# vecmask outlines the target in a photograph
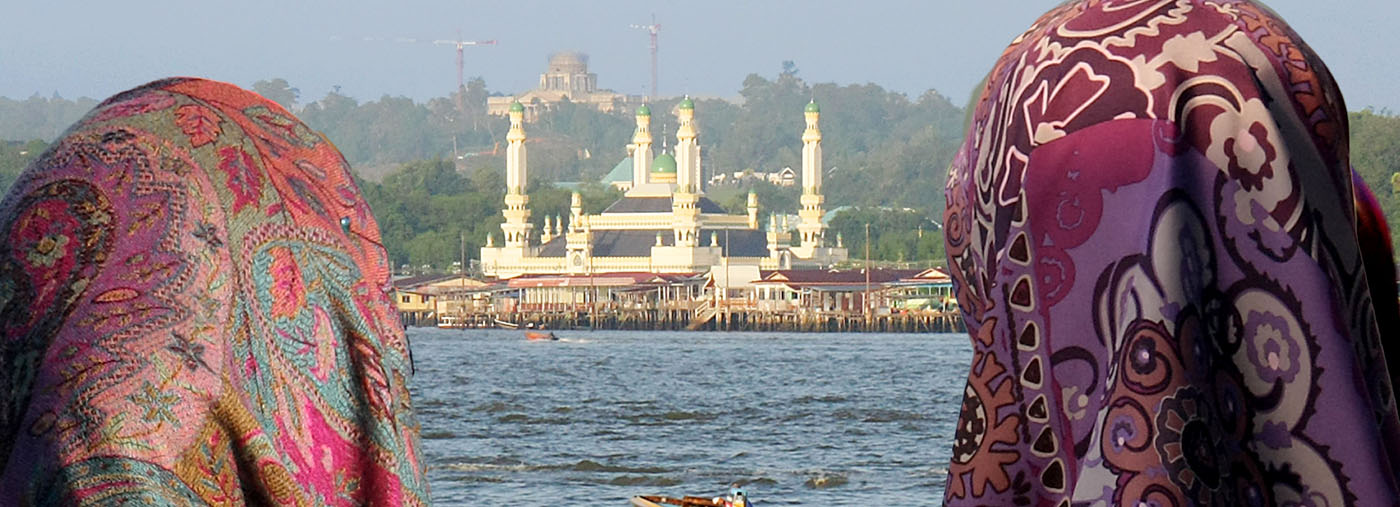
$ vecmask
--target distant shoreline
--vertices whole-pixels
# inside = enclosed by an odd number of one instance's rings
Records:
[[[459,317],[449,316],[443,319],[448,325],[435,318],[416,319],[406,313],[401,315],[406,327],[455,329],[586,330],[729,331],[931,333],[959,333],[967,331],[958,311],[922,312],[863,316],[857,313],[808,315],[741,310],[718,313],[704,320],[692,318],[689,312],[667,312],[647,311],[599,313],[596,320],[586,312],[566,312],[499,314],[476,314]]]

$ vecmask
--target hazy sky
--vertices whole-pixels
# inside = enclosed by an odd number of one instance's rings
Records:
[[[601,87],[632,94],[645,94],[650,77],[646,34],[627,25],[648,23],[653,13],[660,24],[660,93],[734,97],[747,73],[775,76],[783,60],[794,60],[808,82],[875,83],[913,96],[934,88],[961,104],[1007,42],[1058,0],[924,0],[890,1],[702,0],[690,2],[614,0],[568,1],[516,0],[297,0],[101,2],[2,0],[0,4],[0,97],[24,98],[33,94],[101,98],[156,78],[175,75],[203,76],[249,86],[258,79],[282,77],[301,90],[303,102],[319,99],[338,84],[342,92],[366,101],[387,94],[423,99],[447,95],[456,84],[455,51],[449,47],[393,39],[451,39],[497,39],[499,45],[466,49],[466,75],[484,77],[491,91],[518,92],[534,87],[550,53],[573,49],[589,54]],[[1400,0],[1277,0],[1269,2],[1312,46],[1331,67],[1352,110],[1370,106],[1400,111],[1400,65],[1392,55],[1400,45]]]

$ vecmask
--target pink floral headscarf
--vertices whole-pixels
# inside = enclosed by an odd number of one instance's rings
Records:
[[[385,294],[389,270],[376,225],[340,154],[329,143],[276,104],[230,85],[195,79],[173,79],[149,84],[107,100],[71,129],[20,177],[0,208],[0,420],[0,504],[134,503],[144,504],[289,505],[421,504],[427,501],[415,421],[407,388],[410,367],[404,334]]]

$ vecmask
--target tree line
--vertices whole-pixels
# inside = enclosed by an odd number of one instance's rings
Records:
[[[792,64],[772,78],[752,74],[744,80],[739,101],[695,99],[706,177],[721,172],[772,172],[787,166],[799,170],[803,105],[815,98],[821,106],[828,209],[842,209],[831,222],[830,242],[839,234],[855,259],[864,256],[864,223],[871,223],[871,255],[874,260],[915,262],[942,259],[941,220],[945,173],[965,130],[965,110],[933,90],[913,98],[874,85],[808,84]],[[349,159],[377,216],[395,264],[445,266],[460,259],[464,243],[468,260],[476,257],[488,234],[499,232],[507,119],[486,115],[486,100],[494,93],[477,77],[452,95],[421,102],[389,95],[364,103],[333,90],[317,100],[301,103],[301,92],[281,78],[256,82],[252,89],[296,112],[306,123],[326,134]],[[564,102],[553,106],[528,126],[533,220],[540,226],[545,217],[568,216],[569,191],[552,184],[566,181],[582,192],[588,212],[598,212],[620,194],[598,181],[624,157],[634,126],[632,111],[601,112],[589,106]],[[69,125],[97,103],[93,100],[34,96],[22,101],[0,98],[0,140],[0,173],[0,188],[7,188],[21,169]],[[1400,225],[1400,116],[1368,109],[1350,114],[1352,164],[1378,196],[1390,224]],[[754,181],[707,188],[708,196],[732,212],[743,213],[748,191],[758,192],[765,220],[770,213],[795,213],[800,189]],[[658,145],[673,143],[677,97],[652,103],[652,126]],[[1392,226],[1393,241],[1400,240],[1397,228]]]
[[[361,189],[377,218],[383,241],[398,271],[421,271],[424,265],[431,270],[444,270],[465,258],[468,262],[479,257],[479,249],[487,244],[488,235],[499,244],[502,238],[500,230],[504,182],[502,172],[488,168],[477,168],[468,173],[458,171],[452,162],[443,158],[406,163],[379,182],[360,179]],[[942,235],[936,223],[913,209],[868,207],[837,210],[826,241],[834,245],[839,236],[850,251],[853,265],[863,260],[864,224],[871,224],[871,260],[925,264],[943,259]],[[539,232],[547,219],[557,227],[570,216],[573,189],[562,188],[533,176],[525,187],[530,199],[531,221]],[[596,214],[623,195],[613,187],[591,182],[578,185],[585,213]],[[746,206],[745,191],[737,206],[730,205],[731,211],[741,214]],[[794,229],[797,222],[789,222],[789,228]],[[781,188],[764,183],[770,189]]]
[[[912,207],[929,211],[941,209],[943,176],[962,135],[962,110],[934,90],[913,98],[874,85],[810,84],[798,77],[795,65],[787,65],[776,77],[748,76],[741,86],[739,101],[699,98],[695,104],[707,177],[722,172],[771,172],[787,167],[799,168],[804,105],[814,97],[821,105],[829,200],[844,205]],[[333,90],[318,99],[303,102],[304,94],[282,78],[254,82],[252,89],[296,112],[308,125],[328,135],[362,177],[377,181],[405,163],[443,158],[471,167],[503,167],[506,118],[486,115],[486,99],[493,94],[481,78],[474,78],[455,93],[421,102],[389,95],[363,102]],[[546,181],[596,181],[624,157],[635,125],[631,110],[602,113],[590,106],[566,103],[554,106],[528,127],[531,171]],[[24,101],[0,100],[0,140],[51,140],[96,103],[86,98],[74,101],[36,96]],[[680,96],[651,103],[657,145],[674,144],[675,108]]]

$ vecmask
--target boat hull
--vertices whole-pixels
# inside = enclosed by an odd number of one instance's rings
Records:
[[[723,501],[716,501],[713,499],[691,496],[687,496],[680,498],[676,498],[661,496],[644,495],[631,497],[630,502],[633,507],[664,507],[668,506],[691,507],[722,507],[725,505]]]
[[[551,332],[547,333],[537,332],[526,332],[525,335],[528,340],[535,341],[555,341],[559,339]]]

